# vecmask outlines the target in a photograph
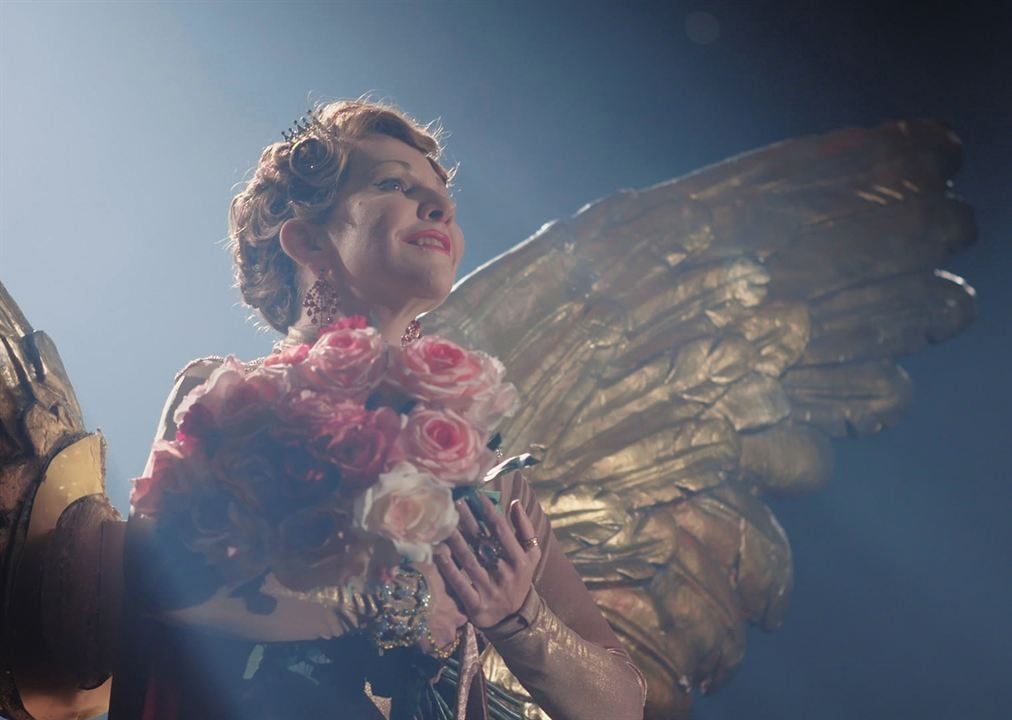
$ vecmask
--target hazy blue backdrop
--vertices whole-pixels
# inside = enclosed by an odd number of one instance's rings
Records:
[[[840,446],[835,482],[818,495],[775,505],[795,549],[796,589],[784,630],[772,635],[753,632],[744,664],[729,686],[698,702],[695,718],[799,719],[1012,718],[1012,637],[1010,380],[1012,118],[1011,3],[902,3],[821,2],[517,3],[438,2],[294,3],[0,2],[0,277],[35,325],[55,338],[91,424],[109,438],[109,493],[125,509],[129,479],[140,472],[173,373],[192,357],[232,352],[245,359],[268,353],[272,337],[255,329],[231,284],[230,261],[221,244],[229,198],[259,155],[314,100],[357,96],[366,91],[391,99],[423,121],[439,117],[450,131],[450,160],[460,162],[457,197],[469,245],[465,272],[534,232],[542,224],[623,187],[646,186],[786,137],[903,117],[933,117],[948,120],[966,142],[966,163],[956,185],[977,207],[981,242],[947,266],[978,287],[980,316],[968,333],[906,362],[918,393],[906,421],[875,438]]]

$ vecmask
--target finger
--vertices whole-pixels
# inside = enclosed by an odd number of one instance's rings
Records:
[[[513,524],[516,529],[516,536],[519,542],[522,546],[531,539],[538,537],[532,522],[527,514],[525,509],[519,500],[514,500],[510,505],[510,514]],[[524,550],[525,555],[536,559],[540,558],[541,549],[539,545],[532,545]]]
[[[448,551],[434,554],[436,565],[447,586],[458,601],[463,605],[465,610],[477,606],[480,601],[480,594],[468,578],[454,562]]]
[[[491,587],[492,583],[488,573],[480,564],[474,552],[459,530],[455,530],[445,541],[446,545],[450,548],[454,560],[463,572],[478,589],[483,589]]]
[[[444,561],[450,564],[453,564],[452,554],[450,549],[443,541],[433,548],[433,561],[435,566],[439,571],[440,562]]]
[[[433,547],[433,562],[428,564],[416,562],[412,564],[422,571],[428,582],[430,592],[436,596],[443,596],[442,603],[451,603],[460,612],[464,611],[458,598],[452,594],[440,569],[438,560],[442,559],[451,564],[453,563],[451,553],[448,547],[441,543]],[[426,564],[431,567],[431,571],[425,571]]]
[[[478,521],[475,517],[466,499],[460,499],[457,503],[460,519],[459,526],[467,539],[476,537],[479,533],[480,529]]]
[[[514,532],[503,514],[497,512],[492,502],[484,495],[480,495],[483,512],[483,517],[502,546],[504,551],[504,558],[514,565],[524,559],[524,552],[519,543]]]

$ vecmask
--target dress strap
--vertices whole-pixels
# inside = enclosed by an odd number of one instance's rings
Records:
[[[209,376],[211,372],[223,363],[226,358],[219,355],[212,355],[192,360],[184,366],[181,370],[177,372],[174,378],[174,382],[178,382],[180,378],[186,375],[195,374],[190,372],[197,368],[205,372],[199,373]],[[264,362],[264,358],[256,358],[256,359],[242,363],[247,372],[254,370],[261,366]]]

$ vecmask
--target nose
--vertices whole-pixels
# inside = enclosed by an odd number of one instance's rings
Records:
[[[419,217],[424,220],[448,224],[452,222],[455,216],[456,204],[447,196],[438,193],[434,193],[419,205]]]

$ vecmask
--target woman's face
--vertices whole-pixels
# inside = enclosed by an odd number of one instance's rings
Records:
[[[463,234],[455,219],[455,207],[444,184],[422,152],[390,136],[372,133],[355,142],[349,156],[344,187],[324,226],[329,241],[336,253],[334,274],[360,300],[371,306],[378,305],[395,311],[410,307],[419,313],[437,307],[450,292],[464,249]]]

